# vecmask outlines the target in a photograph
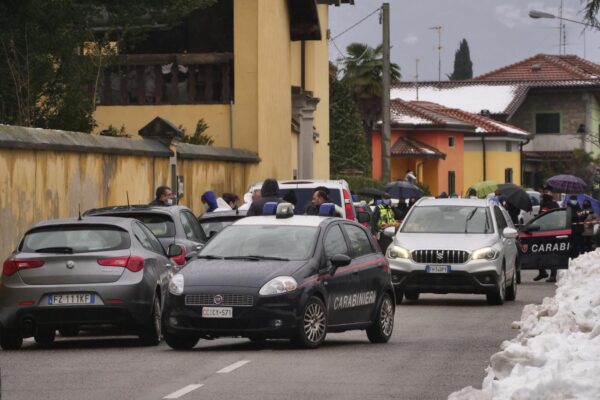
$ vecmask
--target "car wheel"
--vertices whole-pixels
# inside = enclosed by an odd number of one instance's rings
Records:
[[[60,336],[65,337],[74,337],[78,335],[80,330],[77,326],[67,326],[69,327],[65,327],[58,329]]]
[[[517,285],[518,284],[521,284],[521,266],[519,258],[518,257],[515,261],[516,280]]]
[[[419,299],[420,292],[409,291],[405,291],[404,295],[407,300],[415,301]]]
[[[404,296],[404,292],[398,289],[395,289],[395,300],[396,305],[400,305],[402,303]]]
[[[165,342],[172,348],[178,350],[187,350],[191,349],[196,346],[199,340],[199,337],[195,335],[185,334],[179,334],[169,333],[167,330],[164,335]]]
[[[56,331],[54,328],[44,327],[38,327],[34,336],[35,342],[41,345],[46,346],[52,344],[55,340]]]
[[[327,331],[327,313],[324,303],[317,297],[311,297],[306,304],[302,313],[302,317],[295,340],[296,343],[305,348],[317,348],[324,342]]]
[[[393,332],[395,307],[394,308],[393,302],[389,294],[385,293],[382,297],[381,301],[377,310],[376,319],[371,327],[366,330],[368,339],[373,343],[385,343],[389,341]]]
[[[162,334],[161,319],[162,318],[161,307],[160,301],[158,295],[155,295],[155,298],[153,302],[152,312],[147,321],[141,328],[140,336],[140,340],[143,345],[150,346],[154,346],[159,344],[162,338]]]
[[[516,268],[513,272],[510,285],[506,287],[506,300],[513,301],[516,299],[517,293],[517,271]]]
[[[15,331],[7,329],[2,329],[0,332],[0,347],[4,350],[17,350],[21,348],[23,341],[22,335]]]
[[[504,304],[504,302],[506,295],[506,276],[504,266],[501,270],[500,275],[498,279],[496,290],[494,293],[488,294],[486,295],[488,304],[493,305],[500,305]]]

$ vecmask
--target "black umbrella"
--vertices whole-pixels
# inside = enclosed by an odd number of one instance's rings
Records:
[[[409,182],[405,181],[396,181],[387,184],[383,190],[388,193],[391,197],[395,199],[406,198],[419,198],[424,196],[424,192],[420,188],[413,184]]]
[[[375,198],[381,198],[385,195],[387,195],[387,193],[381,190],[374,188],[364,188],[356,192],[360,195]]]
[[[497,189],[507,202],[511,204],[515,207],[527,211],[532,211],[532,205],[531,200],[528,194],[520,187],[514,184],[507,183],[505,184],[500,184]]]

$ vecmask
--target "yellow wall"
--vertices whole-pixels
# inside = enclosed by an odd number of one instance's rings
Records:
[[[482,167],[483,157],[483,152],[473,151],[474,152],[464,151],[464,189],[462,195],[465,195],[464,190],[466,190],[474,184],[483,181],[483,171]]]
[[[127,191],[131,204],[146,204],[153,199],[155,188],[170,183],[168,157],[132,156],[51,151],[21,150],[0,148],[0,258],[5,259],[15,247],[22,234],[32,225],[42,220],[77,216],[79,204],[82,211],[92,208],[112,205],[127,204]],[[178,160],[178,173],[185,178],[185,195],[180,204],[189,206],[196,215],[204,212],[200,200],[201,193],[212,188],[219,197],[225,191],[236,193],[241,196],[246,190],[245,180],[247,164],[199,160]]]
[[[492,180],[498,183],[504,183],[505,177],[505,168],[513,168],[513,183],[517,185],[521,185],[520,152],[486,151],[486,164],[487,168],[485,180]],[[483,173],[483,153],[479,151],[465,151],[464,156],[464,189],[466,190],[474,184],[484,180]]]

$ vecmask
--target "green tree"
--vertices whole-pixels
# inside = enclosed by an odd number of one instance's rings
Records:
[[[370,171],[370,157],[363,133],[361,118],[350,90],[343,82],[337,79],[337,70],[330,70],[330,170],[332,175],[337,175],[349,170],[355,170],[362,171],[363,175],[368,175]]]
[[[600,23],[597,18],[597,15],[600,10],[600,0],[581,0],[582,3],[584,3],[584,10],[583,8],[584,16],[584,22],[585,22],[597,28],[600,28]]]
[[[447,75],[450,80],[464,80],[473,78],[472,60],[471,62],[469,47],[465,38],[460,43],[459,47],[455,54],[454,66],[454,70],[451,75]]]
[[[95,125],[92,115],[95,106],[94,97],[100,71],[111,60],[100,50],[95,55],[83,56],[84,43],[97,43],[96,49],[106,49],[109,42],[123,43],[125,39],[134,40],[142,32],[140,27],[175,23],[192,10],[214,4],[216,0],[167,0],[159,2],[152,0],[128,1],[92,0],[0,0],[0,93],[0,123],[89,132]]]
[[[370,136],[375,125],[381,118],[382,74],[383,76],[383,49],[382,45],[372,48],[366,44],[358,43],[352,43],[347,48],[348,57],[343,60],[344,72],[342,81],[350,89],[360,113],[364,130],[367,136],[367,140],[370,141]],[[401,79],[400,67],[396,64],[391,62],[390,69],[390,76],[392,85]]]
[[[199,145],[211,145],[214,143],[214,139],[209,135],[205,134],[205,132],[209,127],[203,119],[199,119],[197,123],[195,131],[193,135],[185,135],[182,142],[187,143]],[[185,129],[181,128],[184,132],[185,134]]]
[[[545,161],[542,163],[541,170],[544,181],[552,176],[560,174],[568,174],[576,176],[584,180],[590,188],[596,188],[600,179],[600,159],[587,152],[582,149],[574,149],[570,161]]]

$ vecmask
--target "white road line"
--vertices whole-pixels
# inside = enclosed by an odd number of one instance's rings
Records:
[[[165,399],[177,399],[199,388],[203,386],[203,384],[192,384],[185,387],[166,396],[162,398]]]
[[[219,373],[229,373],[241,367],[250,362],[250,360],[241,360],[226,367],[216,372]]]

